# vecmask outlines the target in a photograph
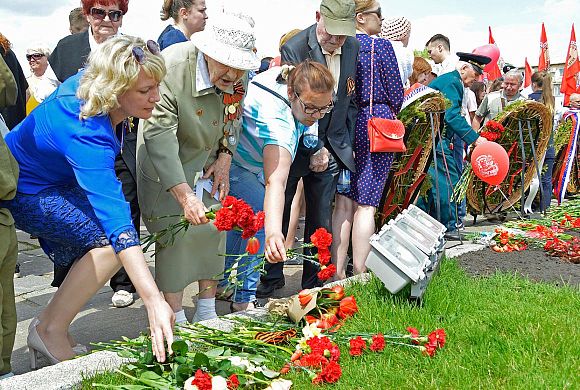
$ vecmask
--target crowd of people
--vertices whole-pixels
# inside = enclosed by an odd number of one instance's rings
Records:
[[[56,293],[41,314],[30,322],[28,341],[32,369],[41,353],[53,364],[71,358],[84,350],[67,330],[83,306],[108,280],[113,291],[112,304],[120,308],[132,304],[136,291],[146,306],[155,356],[162,362],[173,339],[173,324],[216,318],[215,296],[230,298],[232,312],[252,308],[285,284],[283,271],[287,248],[292,247],[301,201],[305,207],[304,241],[308,243],[313,232],[321,227],[333,232],[332,259],[337,268],[336,279],[346,278],[350,246],[354,274],[365,272],[370,236],[376,231],[375,218],[395,156],[388,152],[371,152],[367,123],[371,117],[394,119],[402,108],[405,90],[418,82],[442,93],[451,103],[444,116],[445,130],[437,148],[437,164],[430,173],[439,191],[430,190],[420,206],[433,215],[435,209],[450,233],[461,229],[466,206],[450,203],[450,196],[462,173],[466,147],[487,141],[477,131],[513,101],[521,100],[522,72],[506,69],[497,91],[479,80],[490,58],[472,53],[452,53],[449,38],[437,33],[424,44],[428,58],[416,57],[408,46],[412,23],[405,17],[385,19],[378,0],[322,0],[310,27],[282,35],[279,57],[261,59],[256,55],[254,21],[246,14],[225,11],[207,19],[205,0],[163,0],[161,19],[171,21],[155,42],[118,33],[129,8],[129,0],[81,0],[82,7],[70,13],[70,35],[61,39],[53,50],[40,44],[26,49],[31,75],[27,80],[6,38],[0,34],[0,106],[5,130],[0,141],[0,249],[2,377],[11,376],[10,355],[14,341],[16,318],[12,277],[17,257],[15,227],[33,235],[54,264]],[[246,241],[238,231],[221,232],[206,218],[207,209],[218,206],[229,195],[245,200],[256,211],[265,211],[265,228],[256,234],[267,261],[263,275],[256,269],[261,257],[251,256],[235,269],[244,279],[229,295],[228,276],[238,254],[245,253]],[[179,221],[181,214],[193,225],[181,236],[156,241],[154,278],[149,271],[140,244],[140,220],[154,234]],[[540,101],[554,111],[551,79],[548,73],[534,73],[532,99]],[[184,289],[193,282],[200,284],[195,314],[188,320],[183,309]],[[303,262],[302,288],[321,286],[316,264]],[[547,154],[543,193],[550,194],[553,151]],[[579,108],[580,96],[571,96],[571,108]],[[542,198],[540,211],[549,206],[549,198]]]

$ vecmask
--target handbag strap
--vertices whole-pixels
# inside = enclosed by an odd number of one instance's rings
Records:
[[[374,48],[375,40],[372,36],[371,39],[372,42],[371,47],[371,79],[370,98],[370,102],[369,107],[370,111],[369,113],[370,117],[372,117],[372,113],[373,95],[374,74]]]
[[[282,100],[290,107],[291,107],[289,100],[284,97],[280,94],[267,87],[262,84],[261,84],[256,81],[252,81],[252,85],[253,84],[262,89],[272,94]]]

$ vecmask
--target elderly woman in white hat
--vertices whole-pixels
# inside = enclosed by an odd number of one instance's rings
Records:
[[[155,256],[156,280],[165,298],[176,314],[176,322],[187,321],[182,307],[183,291],[191,282],[199,281],[199,296],[193,321],[215,318],[215,293],[218,275],[223,271],[225,247],[225,233],[217,231],[213,224],[208,224],[205,214],[206,209],[226,197],[229,191],[229,172],[232,156],[237,145],[241,122],[242,101],[247,87],[247,71],[259,68],[261,62],[254,52],[255,42],[252,19],[241,15],[223,14],[214,18],[210,27],[191,36],[191,41],[172,45],[163,51],[168,71],[160,86],[161,99],[156,105],[151,118],[142,122],[138,142],[137,163],[139,200],[144,221],[149,231],[154,233],[176,222],[178,218],[158,218],[166,216],[183,214],[192,225],[185,234],[177,236],[174,242],[164,241],[157,243]],[[203,183],[204,178],[214,180]]]

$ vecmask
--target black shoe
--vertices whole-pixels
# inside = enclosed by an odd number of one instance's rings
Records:
[[[445,240],[450,241],[460,241],[462,238],[461,233],[457,230],[453,230],[455,231],[448,231],[444,236]]]
[[[260,283],[257,288],[256,291],[256,297],[259,298],[267,298],[271,296],[274,292],[276,290],[281,288],[285,286],[285,281],[283,278],[273,282],[265,284],[264,283]]]
[[[16,263],[15,268],[14,274],[14,278],[19,278],[20,276],[20,264],[18,263]]]

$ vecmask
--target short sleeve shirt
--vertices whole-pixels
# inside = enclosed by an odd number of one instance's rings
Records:
[[[476,115],[485,119],[485,121],[491,120],[497,116],[508,104],[516,101],[524,99],[519,92],[509,101],[502,90],[498,91],[492,92],[486,95],[476,112]]]
[[[242,118],[242,129],[239,142],[233,159],[236,164],[252,172],[259,174],[263,172],[263,148],[268,145],[277,145],[287,150],[294,159],[300,138],[304,133],[311,133],[317,136],[318,128],[317,123],[308,127],[295,120],[290,107],[286,102],[288,100],[287,85],[276,82],[277,77],[280,73],[280,67],[275,67],[255,76],[248,86],[247,94],[244,100],[244,106]],[[259,83],[282,96],[286,101],[259,87],[254,83]]]

